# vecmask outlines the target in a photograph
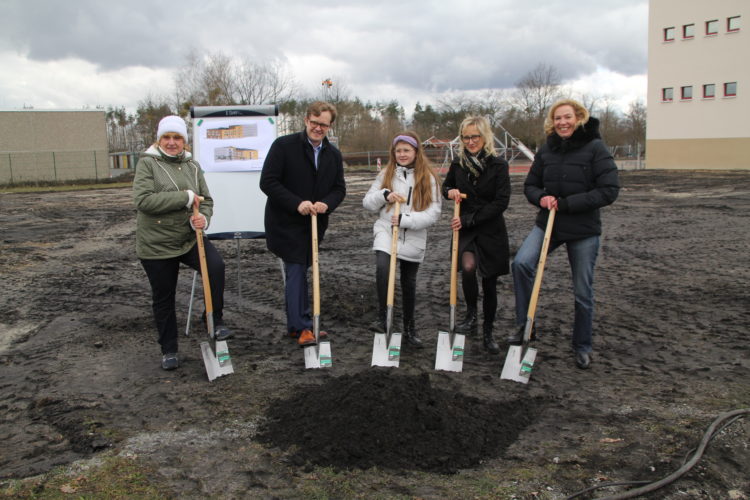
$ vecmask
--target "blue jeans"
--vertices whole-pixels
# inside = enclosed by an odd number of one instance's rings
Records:
[[[578,240],[563,242],[554,240],[550,241],[548,254],[565,243],[572,274],[575,303],[575,314],[572,339],[572,347],[575,352],[592,352],[592,331],[594,308],[594,293],[593,284],[594,270],[600,242],[599,236],[592,236]],[[516,323],[518,327],[525,324],[535,276],[545,231],[535,225],[518,251],[511,266],[515,290],[516,306]]]

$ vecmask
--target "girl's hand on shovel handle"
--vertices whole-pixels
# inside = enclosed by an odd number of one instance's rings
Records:
[[[394,192],[390,192],[387,197],[387,202],[392,204],[393,203],[397,202],[401,203],[405,203],[406,202],[406,198],[399,194]]]

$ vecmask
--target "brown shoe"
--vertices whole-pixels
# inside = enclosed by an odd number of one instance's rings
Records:
[[[319,340],[327,340],[328,334],[326,331],[320,331],[319,334]]]
[[[306,329],[301,332],[299,337],[297,341],[299,346],[303,347],[315,345],[316,343],[315,337],[311,331]]]

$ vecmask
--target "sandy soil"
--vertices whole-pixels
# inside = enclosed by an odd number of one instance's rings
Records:
[[[115,454],[151,466],[157,480],[180,498],[561,498],[606,481],[657,480],[679,468],[719,413],[750,406],[750,311],[747,288],[750,283],[750,172],[622,172],[623,189],[616,203],[604,211],[604,232],[596,276],[595,358],[590,371],[577,370],[568,348],[573,306],[566,255],[560,250],[549,257],[536,318],[540,334],[537,363],[528,386],[498,378],[506,355],[488,356],[476,338],[468,338],[463,373],[434,372],[436,330],[448,328],[449,209],[446,203],[440,225],[430,231],[428,256],[419,272],[417,326],[428,347],[420,351],[405,349],[398,369],[370,368],[372,337],[366,328],[375,315],[374,264],[370,247],[373,216],[364,212],[360,202],[373,174],[349,175],[349,196],[334,216],[321,252],[321,325],[333,338],[333,368],[305,371],[302,351],[285,335],[280,266],[261,240],[240,240],[240,272],[237,268],[237,241],[216,241],[228,264],[225,317],[238,335],[229,342],[235,373],[208,383],[198,344],[206,336],[197,320],[190,337],[181,337],[182,367],[173,373],[160,370],[147,279],[134,254],[134,212],[129,189],[40,194],[1,194],[0,223],[0,481],[31,476],[84,459]],[[750,498],[750,423],[744,418],[720,431],[693,471],[648,498]],[[522,198],[522,176],[513,176],[514,194],[507,216],[513,253],[530,229],[534,211]],[[509,276],[501,280],[496,332],[500,340],[511,330],[513,298]],[[185,320],[193,272],[182,273],[179,289],[179,321]]]

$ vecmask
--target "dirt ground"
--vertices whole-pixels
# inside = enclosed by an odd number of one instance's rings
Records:
[[[360,201],[374,174],[348,174],[348,197],[334,215],[321,250],[321,326],[332,334],[333,367],[305,371],[302,351],[286,336],[279,263],[258,240],[216,241],[227,262],[226,320],[238,335],[228,343],[236,373],[208,382],[198,346],[205,335],[196,316],[190,336],[181,338],[182,367],[173,372],[162,372],[150,307],[150,288],[134,252],[135,214],[129,189],[0,195],[0,494],[13,480],[47,473],[57,467],[94,467],[98,458],[115,456],[138,462],[152,472],[149,479],[175,498],[564,498],[588,487],[611,481],[658,480],[678,469],[698,445],[707,427],[723,412],[750,407],[750,251],[750,172],[645,171],[620,173],[623,187],[616,203],[603,211],[604,232],[596,273],[595,356],[590,370],[576,369],[569,347],[573,301],[566,255],[562,248],[548,258],[538,309],[538,358],[528,385],[499,379],[507,349],[497,356],[485,354],[478,338],[468,337],[463,373],[434,371],[437,330],[448,328],[449,228],[450,207],[444,203],[442,220],[429,234],[428,255],[418,275],[417,328],[427,347],[419,351],[404,349],[399,369],[370,367],[375,298],[371,230],[374,216],[363,211]],[[692,471],[647,498],[750,499],[750,421],[745,417],[720,430]],[[534,211],[521,195],[523,176],[517,175],[507,218],[513,254],[531,228]],[[513,295],[510,277],[501,278],[496,335],[502,341],[513,325]],[[182,272],[178,292],[178,321],[185,324],[192,272]],[[624,490],[610,487],[595,493],[598,497]]]

